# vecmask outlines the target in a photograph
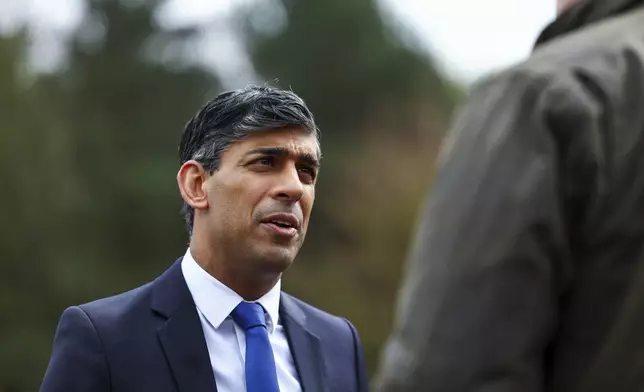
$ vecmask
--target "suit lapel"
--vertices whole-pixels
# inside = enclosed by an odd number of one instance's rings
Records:
[[[280,315],[287,337],[290,349],[293,356],[303,392],[324,392],[324,361],[319,338],[308,329],[306,323],[306,315],[290,296],[286,294],[282,294],[280,302]]]
[[[180,392],[217,392],[215,380],[201,324],[193,301],[183,276],[180,265],[181,258],[174,265],[154,282],[152,308],[168,320],[158,329],[157,334],[172,372],[178,388]]]

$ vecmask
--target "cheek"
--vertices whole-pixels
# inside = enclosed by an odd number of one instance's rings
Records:
[[[265,198],[265,193],[262,187],[254,186],[255,187],[249,185],[253,182],[249,181],[245,184],[238,184],[234,187],[229,188],[229,192],[228,196],[229,202],[228,207],[230,211],[229,213],[234,215],[237,220],[237,224],[245,225],[250,221],[254,220],[254,214],[258,205],[260,205]]]
[[[244,198],[243,191],[237,184],[228,182],[220,182],[210,187],[208,197],[212,218],[217,219],[223,224],[227,226],[235,222],[239,222],[239,216],[244,212],[242,208]]]
[[[253,219],[253,214],[257,206],[264,198],[266,189],[270,189],[263,178],[269,178],[266,176],[257,176],[241,170],[221,168],[212,179],[213,180],[209,185],[209,193],[208,198],[211,210],[211,215],[213,220],[218,220],[218,224],[222,225],[224,229],[235,230],[248,226]]]
[[[307,221],[311,213],[314,202],[315,196],[315,192],[316,191],[312,190],[311,191],[305,194],[302,198],[300,202],[302,209],[302,211]]]

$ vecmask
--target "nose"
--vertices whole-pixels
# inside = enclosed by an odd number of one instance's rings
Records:
[[[287,165],[278,177],[278,180],[273,190],[273,198],[279,200],[294,203],[298,201],[302,198],[304,191],[304,186],[301,181],[296,168],[294,165]]]

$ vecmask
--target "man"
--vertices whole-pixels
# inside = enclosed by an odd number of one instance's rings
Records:
[[[41,387],[41,392],[219,392],[368,391],[359,337],[355,329],[347,320],[327,314],[280,291],[280,278],[296,257],[305,237],[313,204],[320,157],[317,128],[311,113],[302,100],[292,92],[266,87],[251,87],[243,90],[221,94],[199,111],[186,127],[179,147],[181,163],[177,178],[191,239],[188,252],[156,280],[127,293],[83,305],[70,307],[62,315],[55,337],[52,357]]]
[[[644,389],[644,112],[644,0],[583,0],[574,4],[561,4],[559,17],[541,34],[532,58],[477,85],[455,123],[440,158],[440,168],[411,255],[394,330],[384,352],[376,386],[379,391],[492,391],[496,392],[577,391],[640,391]]]

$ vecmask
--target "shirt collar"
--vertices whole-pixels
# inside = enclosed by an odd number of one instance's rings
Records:
[[[217,329],[243,299],[234,291],[212,276],[199,265],[193,257],[189,248],[185,254],[181,263],[182,272],[188,287],[196,306],[214,328]],[[278,280],[277,284],[266,294],[256,301],[262,305],[268,314],[267,325],[269,333],[272,333],[275,327],[279,322],[279,307],[281,288],[281,280]]]

